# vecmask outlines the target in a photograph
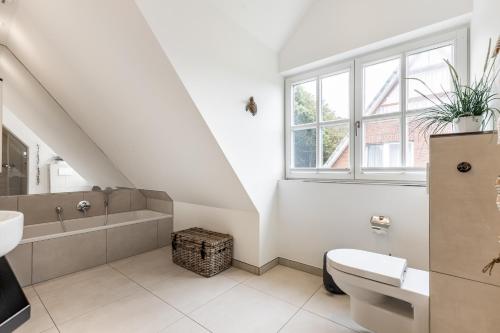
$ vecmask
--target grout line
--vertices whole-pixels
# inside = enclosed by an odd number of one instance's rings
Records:
[[[230,288],[216,296],[208,300],[208,301],[201,305],[195,308],[187,314],[187,315],[191,314],[196,311],[202,307],[207,305],[213,301],[217,298],[227,293],[238,286],[242,284],[232,279],[230,279],[231,281],[236,282],[236,284]],[[229,279],[228,277],[227,279]]]
[[[342,323],[336,321],[312,311],[307,309],[301,309],[304,311],[321,318],[329,321],[335,324],[343,327],[353,332],[360,333],[365,333],[365,331],[359,331]]]
[[[307,298],[303,304],[297,310],[281,327],[278,331],[278,332],[282,331],[289,322],[302,310],[303,310],[303,308],[311,299],[321,288],[322,286],[320,285],[312,294],[311,296]]]
[[[34,243],[32,242],[30,243],[31,253],[31,258],[30,262],[31,268],[30,281],[30,285],[33,286],[33,281],[34,271],[33,266],[34,268]]]
[[[110,265],[109,265],[111,268],[132,282],[141,288],[145,291],[153,296],[162,302],[170,306],[183,315],[194,321],[209,332],[213,332],[207,328],[203,325],[194,319],[190,317],[189,316],[189,315],[163,299],[147,288],[131,278],[124,273],[122,272],[118,269]],[[166,326],[165,328],[170,326],[174,324],[176,321],[170,325]],[[179,320],[182,319],[181,317]]]
[[[184,318],[188,318],[211,333],[212,331],[192,317],[192,313],[205,306],[237,287],[243,285],[263,294],[291,305],[297,308],[297,305],[261,290],[247,284],[248,282],[257,277],[252,277],[243,281],[238,281],[225,276],[223,277],[237,283],[235,285],[199,306],[189,312],[184,312],[155,294],[154,292],[133,279],[119,269],[109,263],[101,266],[106,266],[123,276],[130,281],[165,304],[169,305],[183,316],[165,327],[160,330],[162,330],[173,325]],[[346,325],[306,309],[304,307],[318,292],[322,287],[322,283],[304,302],[282,326],[277,332],[279,332],[302,310],[346,328],[347,329],[353,332],[360,332],[350,327],[346,326]],[[124,298],[133,296],[133,293],[106,304],[96,307],[84,313],[62,322],[58,324],[63,324],[96,310],[109,304],[115,303]],[[35,292],[52,321],[55,327],[59,332],[59,328],[55,322],[45,304],[33,285],[32,286]],[[173,274],[176,275],[183,273]]]
[[[359,332],[359,331],[342,323],[338,322],[320,314],[310,310],[304,308],[304,307],[309,301],[315,295],[323,288],[323,285],[321,285],[314,293],[304,304],[301,308],[302,310],[327,320],[341,326],[350,330],[354,332]],[[347,295],[336,295],[339,296],[343,296],[350,297],[350,296],[346,294]],[[363,333],[365,332],[361,332],[359,333]],[[331,296],[334,297],[336,296]]]
[[[56,328],[58,332],[60,332],[59,328],[56,323],[54,319],[49,311],[47,307],[40,296],[37,290],[32,285],[33,290],[37,296],[45,310],[52,322],[55,328]],[[47,331],[49,330],[48,328]],[[31,317],[30,318],[31,320]]]
[[[298,308],[288,320],[279,328],[277,332],[281,332],[290,321],[301,311],[301,308]]]
[[[84,312],[64,320],[59,323],[59,325],[62,325],[81,317],[87,315],[92,312],[104,307],[118,302],[126,298],[131,297],[137,292],[132,292],[128,294],[117,298],[113,300],[93,307],[88,309]],[[106,266],[107,268],[111,268],[111,266],[107,264],[104,264],[99,266],[90,268],[85,270],[73,273],[68,274],[63,276],[41,282],[36,284],[36,285],[40,285],[50,281],[57,280],[65,278],[69,276],[76,275],[82,272],[93,270],[97,268],[101,268]],[[53,320],[56,328],[58,324]],[[50,313],[46,307],[49,317]],[[38,298],[42,301],[41,297]],[[35,288],[35,285],[32,286]],[[38,291],[37,294],[38,296]]]

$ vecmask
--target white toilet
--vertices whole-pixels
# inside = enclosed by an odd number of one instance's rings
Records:
[[[425,271],[409,268],[405,259],[354,249],[336,249],[328,252],[327,270],[339,287],[350,296],[351,316],[358,324],[376,333],[429,333],[429,273]]]

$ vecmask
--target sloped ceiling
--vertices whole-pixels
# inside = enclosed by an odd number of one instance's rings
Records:
[[[352,50],[424,27],[470,13],[473,9],[472,0],[378,0],[374,1],[366,0],[316,0],[305,15],[280,51],[280,69],[284,72]]]
[[[91,184],[103,186],[133,186],[128,180],[113,164],[92,140],[71,118],[8,49],[4,46],[0,46],[0,74],[3,79],[2,96],[2,106],[4,110],[12,112],[16,118],[36,134],[44,143],[48,145],[71,165],[82,176]]]
[[[258,40],[271,49],[276,51],[280,50],[286,41],[296,28],[302,18],[308,10],[317,0],[205,0],[218,8],[237,24],[246,30]]]
[[[53,0],[49,1],[21,0],[11,27],[8,46],[52,94],[70,115],[136,187],[168,191],[173,199],[208,206],[246,210],[256,210],[254,206],[181,82],[170,62],[161,49],[133,0]]]
[[[4,3],[0,2],[0,43],[5,44],[8,38],[9,30],[13,18],[17,10],[18,2],[12,0],[8,0]]]

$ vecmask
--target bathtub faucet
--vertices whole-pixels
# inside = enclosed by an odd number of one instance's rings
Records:
[[[63,222],[63,218],[62,214],[63,212],[63,208],[61,206],[57,206],[55,209],[57,214],[58,219],[61,225],[63,232],[66,232],[64,223]]]
[[[105,201],[104,199],[105,215],[105,225],[107,225],[108,221],[108,212],[109,202],[109,198],[107,197],[109,197],[107,194]]]
[[[85,200],[81,201],[77,204],[77,210],[83,213],[85,217],[87,212],[91,207],[91,205],[89,201]]]

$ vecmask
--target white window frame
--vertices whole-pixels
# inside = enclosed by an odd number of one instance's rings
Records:
[[[406,94],[408,87],[406,60],[407,56],[447,45],[454,44],[454,66],[464,83],[468,82],[469,54],[468,28],[464,27],[453,31],[435,35],[431,37],[421,38],[392,47],[373,52],[317,70],[289,77],[285,81],[285,124],[286,136],[285,140],[286,152],[286,179],[293,179],[350,180],[364,182],[380,181],[392,183],[424,183],[426,179],[426,168],[410,168],[404,167],[406,160],[406,116],[417,114],[425,109],[407,111]],[[363,149],[362,140],[363,120],[369,117],[363,117],[363,66],[399,57],[401,61],[400,94],[400,112],[370,116],[370,119],[382,119],[397,115],[401,117],[401,152],[403,167],[397,168],[362,168]],[[349,119],[350,129],[350,170],[335,170],[321,168],[321,136],[320,127],[331,123],[334,124],[338,121],[320,123],[321,107],[321,78],[341,73],[350,70],[350,106],[350,115]],[[293,125],[293,98],[292,87],[297,84],[317,79],[316,92],[317,96],[316,105],[317,114],[315,123],[304,125]],[[302,128],[316,128],[316,168],[292,168],[293,154],[293,146],[292,137],[293,129]]]
[[[285,143],[287,148],[286,158],[287,172],[287,177],[291,178],[344,179],[354,179],[354,150],[350,148],[349,169],[334,170],[321,168],[322,147],[321,138],[321,127],[345,123],[347,120],[338,120],[321,122],[321,104],[322,98],[321,79],[338,74],[349,72],[349,139],[349,145],[354,141],[354,131],[352,130],[354,125],[354,102],[354,61],[350,61],[341,63],[315,71],[296,76],[286,80],[286,94],[285,109],[287,110],[285,118],[287,131]],[[293,125],[293,117],[292,113],[293,103],[293,86],[316,79],[316,122],[309,124],[297,125]],[[316,128],[316,168],[291,168],[293,159],[292,138],[294,129],[308,129],[311,128]]]

